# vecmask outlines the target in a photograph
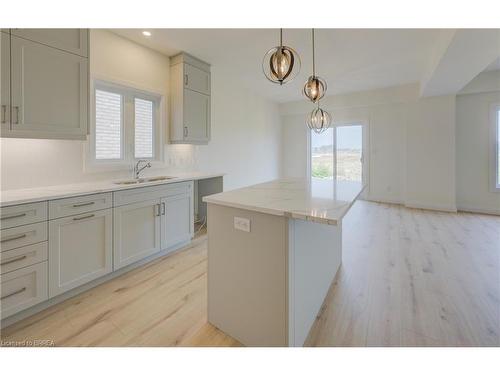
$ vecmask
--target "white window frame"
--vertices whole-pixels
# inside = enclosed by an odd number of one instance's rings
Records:
[[[164,96],[158,92],[126,83],[119,83],[112,81],[94,78],[91,82],[89,135],[86,150],[85,164],[84,168],[86,172],[91,172],[121,170],[128,170],[140,159],[150,160],[153,167],[162,167],[164,158],[163,145],[163,131],[165,119],[164,112]],[[122,95],[122,108],[121,159],[97,159],[95,154],[96,150],[95,145],[96,138],[95,97],[96,90],[102,90],[115,93]],[[135,114],[134,99],[136,98],[153,101],[154,105],[153,116],[153,158],[135,158]]]
[[[499,177],[498,176],[499,161],[498,154],[500,146],[498,140],[500,128],[499,124],[500,122],[500,103],[495,103],[490,106],[490,173],[490,184],[492,192],[500,192],[500,185],[498,182]]]
[[[362,183],[367,186],[362,195],[363,196],[367,196],[369,189],[369,183],[368,185],[370,171],[369,148],[369,141],[370,137],[369,130],[370,129],[368,120],[350,120],[348,121],[340,121],[332,123],[333,132],[334,162],[334,177],[337,173],[336,168],[337,168],[336,151],[337,146],[336,133],[336,128],[344,126],[362,126],[362,157],[363,161],[362,178]],[[311,151],[311,138],[312,130],[307,129],[307,152],[306,175],[309,180],[311,178],[312,162]]]

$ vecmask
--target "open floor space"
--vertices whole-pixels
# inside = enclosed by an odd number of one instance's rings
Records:
[[[343,262],[307,340],[306,346],[500,346],[500,217],[467,213],[447,213],[407,208],[397,205],[358,201],[343,220]],[[238,342],[207,323],[207,254],[206,237],[201,237],[187,248],[129,272],[3,330],[1,336],[3,342],[31,340],[51,340],[57,346],[240,346]]]

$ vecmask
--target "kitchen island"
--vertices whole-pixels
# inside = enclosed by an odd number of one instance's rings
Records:
[[[362,183],[331,180],[318,180],[284,179],[203,197],[208,204],[208,321],[246,346],[302,346],[306,339],[340,265],[342,257],[342,219],[364,189]]]

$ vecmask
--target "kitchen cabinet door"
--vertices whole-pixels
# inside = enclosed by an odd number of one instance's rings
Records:
[[[112,271],[112,209],[108,209],[57,219],[49,221],[49,294],[50,298],[105,275]]]
[[[88,83],[88,59],[34,42],[13,36],[11,36],[11,120],[12,136],[39,138],[85,139],[87,131]]]
[[[161,199],[161,224],[162,228],[161,235],[162,249],[166,249],[191,239],[193,235],[193,199],[192,194],[183,194]]]
[[[160,199],[154,199],[113,208],[114,243],[113,246],[113,256],[114,270],[116,270],[145,258],[161,250],[161,238]]]
[[[10,35],[2,32],[0,35],[0,106],[1,130],[2,134],[10,129],[10,116],[11,112],[10,108]]]
[[[88,57],[88,29],[11,29],[11,33],[16,36],[69,52],[75,54],[85,57]]]
[[[210,137],[210,96],[205,95],[192,90],[184,89],[184,139],[195,143],[198,142],[207,142]]]
[[[188,89],[202,93],[206,95],[210,95],[210,73],[189,64],[184,64],[184,87]]]

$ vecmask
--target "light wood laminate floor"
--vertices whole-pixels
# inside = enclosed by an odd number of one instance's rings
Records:
[[[500,346],[500,217],[465,213],[453,214],[404,208],[400,206],[358,201],[345,219],[343,225],[343,263],[306,343],[311,346]],[[52,340],[58,346],[239,346],[237,342],[206,322],[206,241],[202,239],[189,248],[132,271],[3,330],[0,337],[6,342],[40,339]]]

